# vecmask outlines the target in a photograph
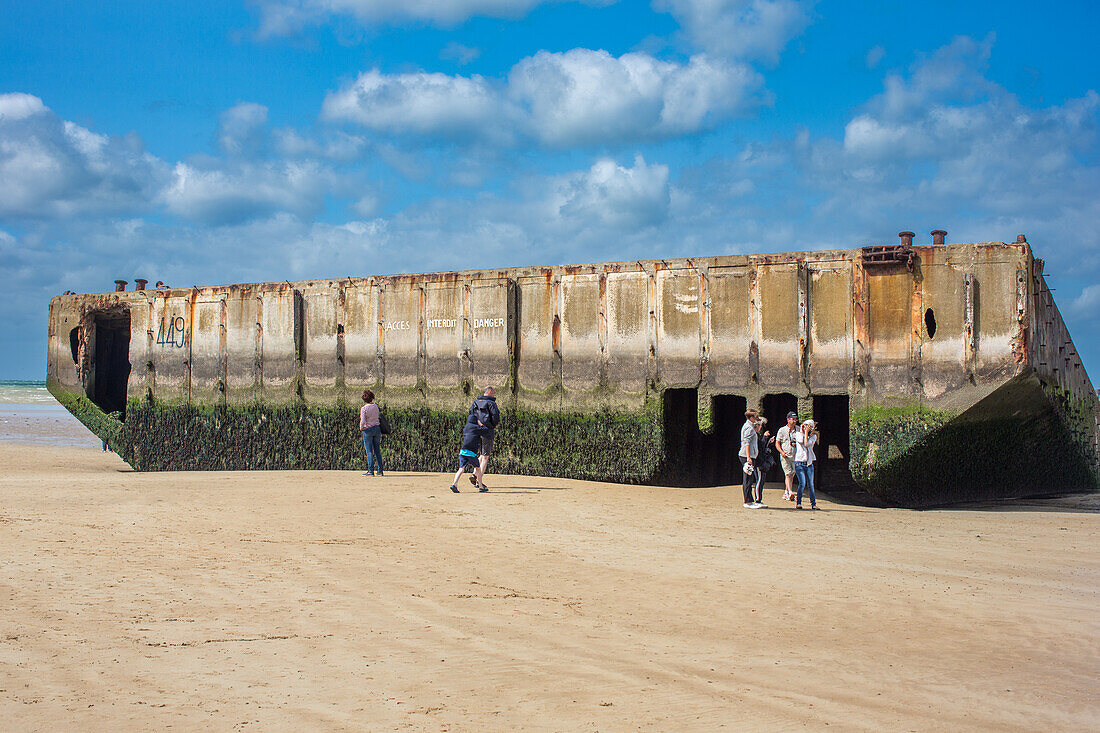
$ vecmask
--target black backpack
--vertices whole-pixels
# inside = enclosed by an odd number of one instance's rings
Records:
[[[474,401],[471,410],[476,420],[480,422],[482,426],[486,427],[491,429],[495,427],[491,410],[489,408],[489,400],[478,399]]]

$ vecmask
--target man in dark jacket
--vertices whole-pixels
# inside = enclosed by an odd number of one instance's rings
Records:
[[[500,422],[500,412],[495,400],[495,391],[493,387],[487,387],[483,394],[472,403],[467,420],[466,429],[474,429],[481,435],[480,465],[482,482],[478,489],[485,490],[483,478],[494,442],[495,430]],[[472,474],[469,479],[477,487],[477,479]]]

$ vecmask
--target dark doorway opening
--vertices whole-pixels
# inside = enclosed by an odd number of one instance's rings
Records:
[[[89,366],[86,390],[89,398],[106,413],[119,413],[124,420],[128,380],[131,369],[129,358],[130,326],[130,315],[128,310],[95,313],[93,317],[93,329],[89,337],[89,345],[92,356],[92,360]]]
[[[666,389],[663,393],[664,447],[665,459],[655,479],[656,484],[684,487],[727,485],[740,482],[740,463],[737,457],[740,427],[744,420],[746,398],[736,395],[716,395],[711,398],[711,417],[713,429],[710,434],[703,434],[698,425],[697,389]]]
[[[790,412],[797,412],[797,398],[792,394],[788,393],[766,394],[762,402],[762,415],[768,420],[765,430],[769,431],[774,439],[779,429],[786,425],[786,415]],[[780,462],[778,450],[773,447],[773,453],[775,457],[775,464],[765,477],[765,482],[784,482],[784,476]]]
[[[824,490],[827,494],[831,491],[850,491],[856,487],[849,467],[849,395],[815,395],[813,399],[813,412],[815,423],[820,434],[819,445],[815,452],[818,460],[815,469],[815,489]]]
[[[71,353],[74,364],[78,364],[79,342],[79,327],[71,329],[69,337]]]

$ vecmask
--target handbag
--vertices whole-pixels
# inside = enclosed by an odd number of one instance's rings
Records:
[[[391,427],[384,413],[379,409],[379,423],[380,433],[383,435],[389,435],[391,432]]]

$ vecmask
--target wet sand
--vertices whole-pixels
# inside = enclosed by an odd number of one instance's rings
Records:
[[[134,473],[116,457],[93,448],[64,448],[0,442],[0,554],[0,717],[15,730],[305,729],[494,731],[759,730],[1083,730],[1100,728],[1100,496],[921,512],[822,503],[825,512],[795,512],[769,488],[770,510],[742,510],[737,487],[683,490],[490,475],[491,494],[451,494],[442,475],[401,474],[371,479],[354,472]]]
[[[31,404],[0,402],[0,442],[77,447],[101,447],[101,441],[64,408],[50,398],[51,401]]]

